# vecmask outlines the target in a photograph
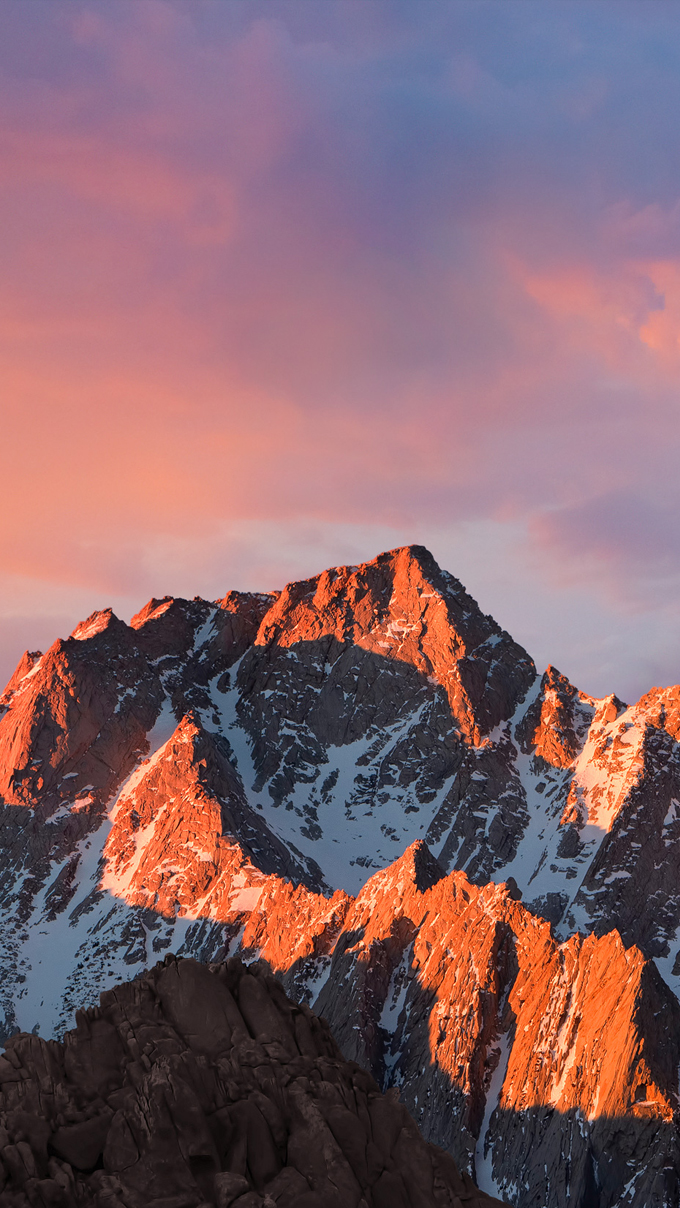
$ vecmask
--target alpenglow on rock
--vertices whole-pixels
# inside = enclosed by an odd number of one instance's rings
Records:
[[[268,595],[231,592],[221,601],[154,599],[127,626],[109,611],[95,614],[45,654],[25,654],[2,699],[0,746],[2,861],[0,943],[4,1029],[60,1035],[75,1010],[117,981],[150,967],[168,950],[210,961],[227,952],[266,960],[294,996],[327,1014],[346,1053],[368,1064],[384,1089],[396,1084],[428,1138],[446,1146],[484,1188],[523,1208],[542,1202],[644,1208],[678,1201],[676,991],[680,985],[680,688],[653,689],[635,705],[586,696],[552,667],[540,676],[531,659],[420,546],[391,551],[362,566],[340,567]],[[526,1016],[527,1001],[541,1014],[540,1035]],[[453,937],[442,949],[438,927]]]

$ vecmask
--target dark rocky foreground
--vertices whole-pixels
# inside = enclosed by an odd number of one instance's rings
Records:
[[[287,998],[278,982],[260,966],[244,967],[238,958],[208,967],[171,956],[140,978],[103,993],[100,1007],[78,1012],[76,1029],[66,1034],[63,1043],[20,1032],[11,1038],[0,1062],[0,1203],[3,1208],[231,1208],[491,1208],[500,1203],[479,1191],[448,1154],[425,1141],[394,1090],[383,1096],[371,1076],[356,1064],[344,1060],[325,1022]]]

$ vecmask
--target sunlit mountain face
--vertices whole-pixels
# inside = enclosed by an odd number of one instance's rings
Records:
[[[680,1168],[676,1127],[680,972],[680,896],[676,886],[680,838],[680,688],[652,689],[634,705],[581,692],[553,667],[541,674],[530,657],[421,546],[405,546],[359,565],[339,566],[270,594],[231,591],[220,600],[155,598],[126,625],[109,610],[97,612],[45,652],[26,652],[4,693],[0,721],[3,1031],[61,1037],[77,1009],[173,953],[216,965],[233,956],[279,978],[291,999],[326,1017],[345,1058],[370,1071],[379,1089],[396,1091],[427,1140],[447,1150],[482,1190],[513,1204],[674,1205]]]

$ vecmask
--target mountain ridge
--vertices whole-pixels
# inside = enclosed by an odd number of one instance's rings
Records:
[[[345,1014],[332,1023],[387,1086],[404,1074],[416,1119],[424,1099],[437,1100],[451,1125],[443,1140],[466,1170],[483,1165],[490,1190],[525,1208],[546,1194],[566,1204],[571,1193],[555,1151],[579,1154],[571,1188],[587,1196],[593,1179],[609,1189],[597,1203],[613,1206],[627,1184],[635,1208],[675,1203],[677,1062],[671,1075],[680,968],[680,897],[674,882],[680,847],[680,689],[653,689],[634,705],[581,693],[552,666],[540,676],[530,658],[420,546],[390,551],[361,566],[336,568],[272,594],[231,592],[217,602],[153,598],[127,626],[108,610],[94,614],[43,656],[26,655],[4,694],[0,729],[1,826],[5,879],[0,895],[5,1029],[59,1031],[71,1011],[114,980],[151,966],[168,949],[209,961],[226,953],[267,961],[293,996],[332,1014],[336,1002]],[[549,1024],[546,1044],[524,1044],[502,1002],[523,981],[536,1005],[545,982],[562,1002],[565,961],[582,990],[581,1013],[618,1017],[624,1048],[610,1035],[618,1100],[600,1117],[598,1037],[582,1022],[566,1042],[562,1017]],[[466,1019],[450,954],[438,957],[444,1015],[430,1016],[422,941],[428,926],[424,899],[435,901],[470,969],[459,983],[480,1007],[460,1076],[438,1040],[441,1019]],[[529,1052],[548,1065],[563,1046],[574,1067],[588,1069],[589,1100],[580,1100],[567,1075],[558,1094],[538,1071],[511,1074]],[[637,986],[624,1001],[589,990],[583,962],[600,964],[603,978]],[[487,947],[477,953],[470,919],[494,915]],[[636,1171],[609,1170],[607,1154],[614,1135]],[[426,1030],[402,1045],[406,1000]],[[370,894],[385,934],[372,933],[361,904]],[[422,1081],[406,1073],[420,1043],[427,1054]],[[538,1095],[533,1105],[512,1098],[511,1078]],[[400,913],[396,876],[406,876],[410,909]],[[626,1080],[653,1090],[637,1101],[625,1097]],[[552,1156],[541,1164],[534,1155],[545,1141]],[[674,1173],[658,1181],[654,1163]],[[425,1132],[440,1127],[426,1111]]]

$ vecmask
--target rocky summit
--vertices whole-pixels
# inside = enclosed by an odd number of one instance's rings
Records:
[[[392,550],[361,566],[339,567],[270,595],[231,592],[220,601],[154,599],[127,625],[108,611],[95,614],[46,653],[26,653],[3,696],[0,723],[2,1013],[5,1031],[60,1037],[74,1012],[125,978],[151,968],[169,951],[207,963],[238,957],[279,977],[292,999],[326,1016],[345,1057],[368,1069],[382,1091],[397,1090],[428,1141],[440,1146],[486,1191],[519,1208],[660,1208],[680,1205],[680,1150],[677,1133],[680,960],[680,688],[653,689],[634,705],[582,693],[552,666],[540,675],[531,659],[420,546]]]

